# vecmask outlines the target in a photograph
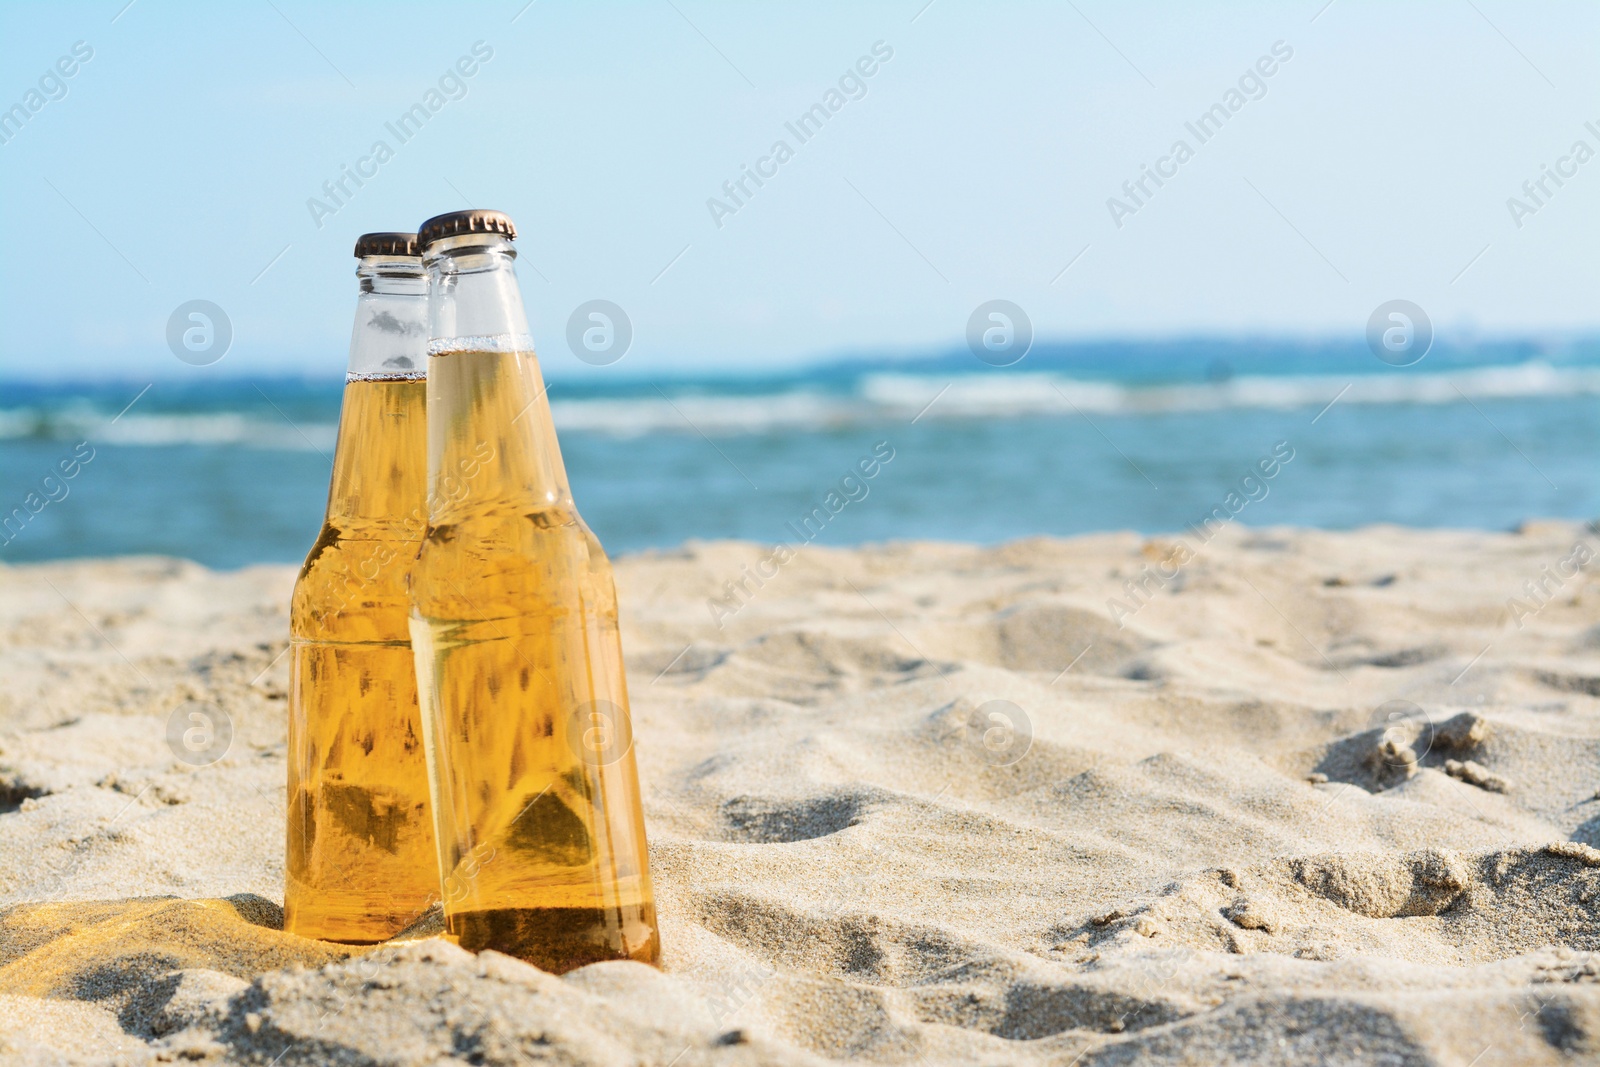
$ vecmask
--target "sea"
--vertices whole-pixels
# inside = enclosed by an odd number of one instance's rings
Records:
[[[1441,344],[1412,366],[1390,366],[1358,340],[1215,339],[1038,344],[1011,367],[991,367],[964,350],[911,357],[861,356],[779,372],[551,377],[550,404],[579,510],[613,555],[723,537],[797,546],[933,539],[983,543],[1094,531],[1180,532],[1204,521],[1349,529],[1378,523],[1505,530],[1537,516],[1589,520],[1600,512],[1600,338]],[[184,557],[215,568],[300,561],[319,531],[336,437],[343,379],[196,376],[189,379],[0,383],[0,563],[148,554]]]

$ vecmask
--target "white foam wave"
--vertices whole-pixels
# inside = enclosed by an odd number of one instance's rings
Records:
[[[284,451],[331,451],[337,431],[336,424],[312,423],[291,423],[283,419],[266,420],[233,412],[149,415],[126,414],[114,420],[110,415],[75,408],[47,413],[32,409],[0,410],[0,440],[34,437],[52,440],[87,440],[96,444],[138,446],[209,445]]]
[[[154,446],[188,444],[219,445],[275,450],[332,452],[337,432],[337,424],[275,422],[232,413],[221,414],[126,417],[84,436],[110,444]]]
[[[700,395],[656,398],[553,400],[551,407],[558,428],[623,436],[673,431],[725,435],[828,428],[886,420],[946,421],[1085,414],[1129,415],[1257,409],[1286,410],[1323,407],[1334,401],[1352,404],[1449,404],[1481,399],[1600,395],[1600,368],[1555,368],[1542,362],[1432,374],[1398,371],[1381,375],[1242,376],[1228,381],[1174,385],[1135,385],[1078,379],[1050,372],[972,376],[881,374],[864,376],[854,395],[830,395],[807,390],[755,396]]]
[[[822,429],[867,421],[877,414],[872,403],[848,397],[800,391],[787,393],[743,396],[689,395],[651,398],[551,400],[552,417],[558,429],[628,436],[664,432],[706,433],[725,436],[766,432],[781,429],[815,428]]]
[[[1080,412],[1122,414],[1320,407],[1334,401],[1361,404],[1449,404],[1470,400],[1600,394],[1600,368],[1557,368],[1541,362],[1430,374],[1401,371],[1380,375],[1243,376],[1222,382],[1151,386],[1082,381],[1046,372],[954,380],[922,375],[876,375],[863,379],[862,395],[891,411],[918,411],[938,397],[927,417],[997,417],[1021,414]]]
[[[883,421],[947,421],[1083,414],[1129,415],[1259,409],[1322,408],[1337,399],[1342,404],[1450,404],[1489,399],[1600,395],[1600,367],[1559,367],[1535,362],[1432,374],[1406,370],[1364,375],[1243,376],[1223,382],[1170,385],[1139,385],[1078,379],[1052,372],[949,376],[887,373],[864,376],[853,394],[832,394],[805,388],[759,395],[691,394],[609,398],[561,399],[557,387],[550,407],[558,430],[627,437],[663,432],[731,436],[795,430],[826,429]],[[334,423],[300,423],[239,413],[127,414],[112,423],[110,415],[80,404],[47,412],[36,408],[0,409],[0,440],[34,437],[146,446],[191,444],[285,450],[332,450],[337,428]]]

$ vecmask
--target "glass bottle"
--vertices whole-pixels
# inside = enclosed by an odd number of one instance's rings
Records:
[[[557,973],[600,960],[658,961],[660,951],[621,653],[614,582],[609,561],[573,504],[513,268],[515,231],[508,217],[496,212],[472,211],[440,216],[425,223],[419,237],[431,281],[428,397],[430,518],[411,583],[412,628],[430,764],[447,927],[467,949],[494,948]]]
[[[350,943],[371,943],[389,938],[422,916],[440,895],[421,721],[409,633],[406,579],[422,538],[426,515],[426,398],[427,280],[413,234],[366,234],[357,241],[359,291],[325,523],[298,576],[292,599],[285,930],[303,936]]]

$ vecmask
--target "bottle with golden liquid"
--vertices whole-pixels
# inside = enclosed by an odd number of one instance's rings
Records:
[[[471,211],[430,218],[419,234],[431,281],[428,395],[430,520],[411,580],[412,628],[431,775],[447,928],[468,950],[497,949],[557,973],[600,960],[658,961],[660,951],[620,645],[617,605],[610,562],[574,507],[513,269],[515,229],[499,212]],[[477,465],[467,494],[444,493],[443,484]]]
[[[285,930],[303,936],[350,943],[371,943],[389,938],[422,916],[441,897],[424,748],[409,630],[406,579],[421,541],[426,518],[426,398],[427,280],[413,234],[364,234],[356,243],[360,287],[325,523],[298,576],[292,599]]]

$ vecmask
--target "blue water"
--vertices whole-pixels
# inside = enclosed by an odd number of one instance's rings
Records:
[[[1600,343],[1499,345],[1439,350],[1409,369],[1388,367],[1358,345],[1207,341],[1038,348],[1017,366],[996,370],[960,354],[896,363],[867,359],[768,377],[553,381],[550,395],[578,507],[611,552],[624,552],[702,537],[844,544],[916,537],[991,542],[1034,534],[1066,535],[1106,529],[1177,531],[1234,498],[1240,522],[1348,528],[1376,522],[1503,529],[1535,515],[1590,519],[1600,508]],[[342,382],[290,379],[198,380],[63,384],[0,383],[0,563],[147,552],[187,557],[215,567],[300,560],[317,532],[325,499]],[[1270,479],[1245,480],[1276,447],[1294,451]],[[871,477],[844,481],[875,450],[894,456]]]

